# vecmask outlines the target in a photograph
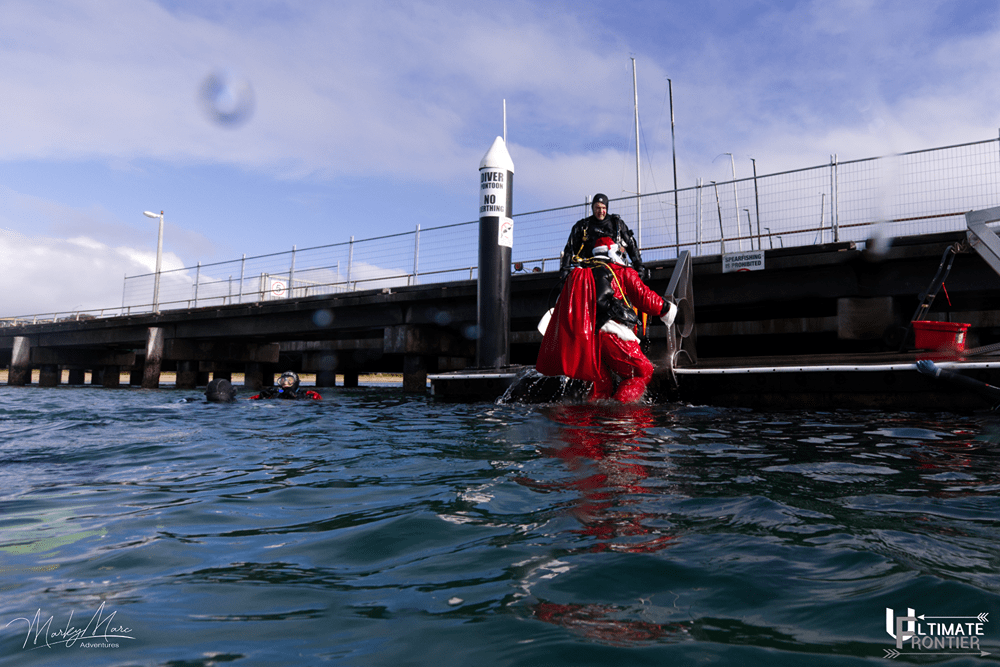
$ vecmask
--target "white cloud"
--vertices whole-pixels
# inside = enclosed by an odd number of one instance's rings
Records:
[[[4,266],[2,310],[5,315],[26,315],[111,308],[122,305],[123,277],[155,271],[155,254],[127,247],[112,247],[89,238],[57,239],[42,237],[33,238],[0,228],[0,265]],[[180,268],[183,264],[175,254],[165,253],[163,257],[163,271]],[[19,270],[23,266],[32,266],[32,271]]]
[[[261,3],[215,4],[134,0],[28,2],[8,0],[0,32],[0,81],[5,97],[0,163],[37,165],[39,180],[0,188],[0,226],[35,238],[3,234],[4,253],[16,248],[26,291],[39,299],[12,310],[40,310],[121,303],[120,276],[151,271],[151,227],[122,222],[149,204],[167,208],[167,244],[190,265],[217,247],[254,241],[284,248],[298,241],[290,233],[326,226],[323,243],[469,219],[441,218],[471,198],[475,167],[501,128],[501,100],[507,100],[509,136],[516,169],[515,211],[578,204],[598,190],[619,198],[634,188],[631,54],[637,58],[643,137],[643,191],[669,189],[673,183],[666,76],[674,82],[679,187],[732,176],[726,152],[734,154],[738,177],[749,177],[753,155],[760,175],[826,163],[833,152],[846,160],[995,137],[1000,118],[998,10],[980,7],[972,20],[951,2],[891,3],[850,0],[747,5],[734,11],[730,3],[568,3],[509,2],[500,6],[461,2]],[[208,120],[195,96],[206,76],[221,68],[251,81],[255,96],[254,114],[243,126],[225,128]],[[87,161],[130,176],[81,195],[74,183],[45,182],[45,166]],[[167,164],[173,169],[222,165],[250,175],[221,187],[216,181],[173,190],[143,169]],[[378,206],[394,189],[412,194],[428,183],[438,200],[408,202],[413,217],[378,215]],[[261,223],[260,182],[267,181],[305,222],[289,214]],[[331,201],[358,212],[336,227],[322,213]],[[319,183],[305,192],[280,190],[280,183]],[[214,202],[213,214],[198,214],[194,203]],[[147,186],[139,193],[125,190],[136,182]],[[93,275],[94,289],[76,277]],[[115,277],[103,288],[101,270]]]

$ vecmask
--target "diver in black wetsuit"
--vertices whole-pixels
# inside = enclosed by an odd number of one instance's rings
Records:
[[[608,197],[602,193],[596,193],[593,198],[592,207],[593,215],[576,222],[572,228],[562,255],[560,266],[560,281],[564,282],[574,264],[593,256],[594,242],[603,237],[608,237],[627,255],[632,266],[643,280],[648,279],[648,272],[643,265],[639,249],[632,232],[624,221],[616,214],[608,214]]]
[[[205,392],[207,402],[229,403],[235,401],[237,390],[232,385],[229,380],[220,378],[221,379],[213,379],[207,386]]]
[[[250,400],[267,399],[286,399],[291,400],[302,399],[321,400],[322,396],[313,390],[301,389],[299,387],[300,380],[297,374],[290,371],[285,371],[276,382],[276,386],[267,388],[255,395],[250,397]]]

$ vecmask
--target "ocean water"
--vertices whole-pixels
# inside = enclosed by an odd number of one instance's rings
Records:
[[[769,413],[690,406],[448,404],[386,388],[328,389],[322,402],[241,401],[230,405],[206,404],[198,391],[82,388],[0,387],[0,665],[434,665],[769,665],[990,664],[1000,656],[1000,429],[991,415],[830,412]],[[886,628],[911,610],[916,621],[901,621],[901,649]]]

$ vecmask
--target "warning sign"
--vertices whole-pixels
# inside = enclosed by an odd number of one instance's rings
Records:
[[[722,273],[742,271],[752,271],[763,270],[765,266],[763,250],[749,251],[726,254],[722,256]]]
[[[498,239],[498,245],[512,248],[513,244],[513,221],[509,218],[504,218],[500,220]]]
[[[512,191],[513,171],[500,167],[481,167],[480,172],[479,208],[480,219],[494,217],[499,219],[498,242],[499,246],[513,247]]]

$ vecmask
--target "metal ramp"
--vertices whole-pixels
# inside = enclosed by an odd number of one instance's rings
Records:
[[[678,311],[673,324],[667,329],[667,353],[665,363],[671,385],[675,390],[678,386],[676,368],[694,366],[697,362],[694,303],[693,298],[693,269],[690,251],[685,250],[679,255],[663,298],[677,305]]]
[[[1000,239],[994,231],[987,226],[988,223],[1000,221],[1000,207],[966,212],[967,236],[970,247],[976,251],[999,276],[1000,274]]]

